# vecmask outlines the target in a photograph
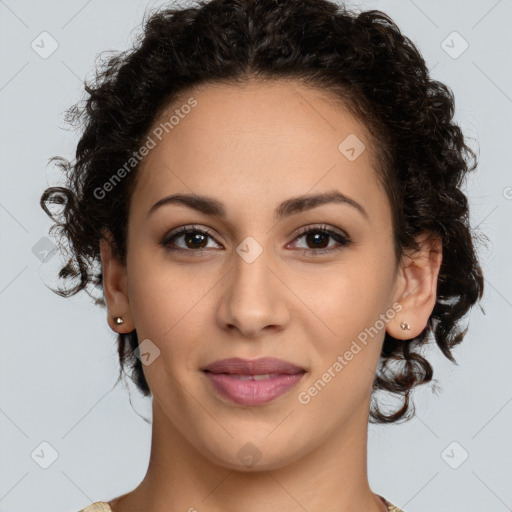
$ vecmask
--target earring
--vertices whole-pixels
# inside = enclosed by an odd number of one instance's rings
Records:
[[[402,321],[400,325],[401,329],[404,330],[410,330],[410,327],[408,323]]]
[[[124,323],[124,319],[121,317],[115,317],[115,322],[118,326],[119,325]]]

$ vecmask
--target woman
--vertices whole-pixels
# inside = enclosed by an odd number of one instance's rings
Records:
[[[134,49],[111,58],[86,88],[89,96],[84,107],[71,109],[69,119],[84,124],[74,164],[57,158],[68,179],[66,187],[47,188],[40,201],[68,242],[73,255],[59,277],[79,280],[56,293],[67,296],[96,287],[105,294],[97,301],[107,308],[109,326],[118,333],[121,373],[126,366],[141,392],[153,398],[152,446],[148,471],[137,488],[112,500],[95,502],[82,511],[132,512],[262,510],[400,511],[389,500],[371,491],[367,476],[367,422],[391,423],[412,418],[411,390],[432,380],[433,369],[421,351],[432,337],[445,356],[454,362],[451,349],[464,338],[458,322],[483,295],[483,281],[468,220],[468,200],[459,187],[470,170],[467,156],[475,158],[453,120],[454,102],[450,88],[432,79],[417,48],[383,12],[371,11],[357,14],[324,0],[215,0],[184,9],[163,9],[148,20]],[[378,391],[401,398],[398,410],[385,410],[375,395]],[[46,203],[65,204],[61,217],[51,213]]]

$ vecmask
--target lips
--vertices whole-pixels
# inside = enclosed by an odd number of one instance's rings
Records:
[[[250,360],[239,358],[232,358],[220,360],[201,368],[215,391],[221,396],[236,404],[246,406],[256,406],[265,404],[287,393],[300,382],[307,372],[304,368],[280,359],[269,357],[265,357],[254,360]]]
[[[280,359],[269,357],[265,357],[254,360],[238,358],[230,358],[216,361],[202,368],[203,371],[219,374],[246,375],[245,376],[259,375],[263,376],[267,374],[272,375],[280,374],[293,375],[307,372],[304,368]]]

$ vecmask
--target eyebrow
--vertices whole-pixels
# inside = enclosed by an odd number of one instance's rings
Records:
[[[275,209],[274,216],[276,220],[281,220],[294,214],[306,211],[322,205],[332,203],[348,205],[359,211],[369,222],[369,215],[362,205],[350,197],[336,190],[330,192],[293,197],[284,201]],[[150,209],[148,213],[148,217],[159,208],[165,205],[172,204],[181,204],[198,211],[206,215],[215,216],[225,219],[227,216],[227,211],[224,205],[220,202],[210,197],[196,194],[174,194],[163,198],[156,202]]]

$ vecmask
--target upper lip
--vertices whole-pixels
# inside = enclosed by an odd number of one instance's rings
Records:
[[[253,360],[244,359],[235,357],[216,361],[202,368],[203,371],[208,371],[214,373],[222,373],[246,375],[279,374],[295,374],[305,372],[305,369],[286,361],[271,357],[264,357]]]

